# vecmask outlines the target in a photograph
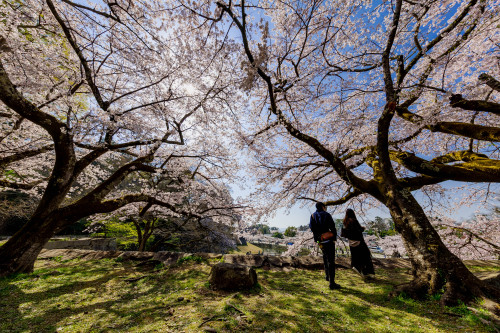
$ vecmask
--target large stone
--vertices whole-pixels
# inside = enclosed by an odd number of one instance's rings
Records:
[[[193,256],[198,257],[200,257],[204,259],[221,259],[223,258],[223,254],[217,253],[209,253],[201,252],[200,252],[193,253]]]
[[[118,257],[121,253],[120,251],[96,251],[92,250],[70,249],[53,249],[51,250],[43,249],[39,255],[37,259],[50,259],[58,257],[62,260],[70,260],[77,259],[88,260],[92,260],[108,258],[114,258]]]
[[[268,255],[267,260],[271,268],[277,267],[278,268],[283,268],[290,267],[293,265],[293,261],[292,257],[283,257],[273,256],[269,256]]]
[[[232,290],[247,289],[253,287],[257,282],[257,275],[255,271],[252,267],[237,264],[225,263],[220,263],[212,267],[209,283],[210,282],[211,289]]]
[[[255,267],[261,267],[266,259],[267,257],[268,256],[256,255],[250,255],[230,254],[226,254],[228,255],[224,255],[224,262],[229,263]]]
[[[123,260],[143,261],[147,260],[152,259],[155,254],[154,252],[150,252],[130,251],[126,251],[121,253],[119,257],[119,258]]]
[[[294,257],[293,259],[293,263],[294,267],[313,270],[317,270],[322,269],[324,268],[324,264],[323,259],[321,256],[303,256],[299,257]]]
[[[81,238],[79,239],[62,240],[54,239],[50,241],[45,244],[44,248],[49,250],[56,249],[80,249],[85,250],[108,251],[116,251],[117,247],[116,238]]]
[[[158,260],[162,262],[165,266],[169,266],[173,265],[177,263],[179,259],[193,255],[190,253],[177,252],[165,251],[159,251],[161,252],[156,252],[153,257],[154,260]]]

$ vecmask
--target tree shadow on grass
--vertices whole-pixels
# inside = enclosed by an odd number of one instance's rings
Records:
[[[328,283],[320,278],[321,274],[301,271],[288,273],[273,273],[259,272],[259,280],[262,286],[262,293],[258,295],[248,295],[230,301],[235,305],[249,313],[253,318],[253,324],[247,331],[320,332],[333,332],[337,331],[352,332],[397,332],[438,331],[446,331],[452,329],[462,332],[466,324],[456,317],[451,321],[435,301],[427,301],[417,302],[403,297],[389,298],[388,294],[395,282],[393,279],[404,272],[394,272],[389,280],[382,276],[371,282],[369,289],[361,279],[349,271],[340,272],[341,275],[347,275],[351,283],[344,278],[342,282],[344,287],[340,290],[331,291],[326,288]],[[487,327],[474,325],[468,329],[487,331]],[[230,295],[220,295],[226,298]]]
[[[23,331],[42,332],[56,332],[59,325],[70,331],[149,331],[149,323],[159,323],[161,332],[169,325],[176,331],[198,332],[200,325],[216,327],[220,331],[273,332],[366,332],[423,331],[418,325],[424,323],[428,330],[443,331],[449,330],[464,331],[460,326],[465,325],[458,317],[445,317],[435,301],[418,302],[400,297],[389,299],[388,294],[396,283],[410,279],[404,270],[381,271],[376,280],[366,283],[350,270],[338,270],[338,280],[344,288],[330,292],[327,282],[322,278],[322,272],[301,270],[286,272],[258,271],[259,286],[248,291],[230,292],[210,290],[207,285],[209,268],[202,265],[178,267],[160,271],[145,271],[129,263],[111,261],[100,266],[91,262],[66,264],[54,272],[46,269],[27,275],[0,280],[0,331],[15,332]],[[36,279],[47,281],[36,288]],[[467,326],[468,331],[478,331],[476,326]],[[180,300],[179,296],[191,298],[191,302]],[[139,279],[126,282],[131,276]],[[79,326],[74,321],[84,322]],[[30,307],[38,310],[32,313]],[[478,329],[485,331],[484,325]]]
[[[114,315],[116,322],[97,323],[96,326],[78,329],[82,331],[93,330],[125,329],[141,323],[136,318],[147,318],[152,321],[158,320],[165,317],[165,305],[161,299],[148,305],[137,308],[131,308],[126,305],[130,302],[154,295],[154,289],[161,287],[160,282],[153,279],[147,283],[151,283],[151,287],[148,291],[140,292],[134,290],[138,282],[123,282],[125,277],[136,276],[140,277],[146,273],[143,269],[137,269],[129,263],[121,263],[117,270],[106,273],[102,272],[107,270],[92,268],[92,262],[84,262],[85,267],[71,267],[66,265],[66,273],[62,273],[56,270],[38,270],[31,274],[23,274],[6,278],[0,280],[0,332],[18,332],[22,331],[43,332],[56,332],[60,322],[71,316],[78,318],[101,311],[104,317],[108,314]],[[106,294],[106,284],[113,280],[119,281],[126,284],[120,288],[124,290],[113,299],[98,301],[99,297]],[[29,286],[44,278],[49,284],[55,275],[60,279],[53,283],[60,285],[30,292]],[[41,303],[47,303],[46,308],[39,309],[35,314],[29,308],[35,308]],[[80,292],[85,301],[74,295]],[[103,275],[92,279],[95,274]],[[78,272],[77,276],[70,274]]]
[[[1,318],[9,321],[10,326],[2,327],[10,332],[14,332],[31,329],[38,332],[55,332],[57,324],[60,320],[73,314],[89,312],[91,309],[96,307],[96,305],[82,306],[71,308],[61,306],[61,304],[54,304],[54,308],[48,308],[39,315],[32,315],[26,312],[23,314],[20,310],[22,305],[27,305],[30,303],[41,303],[67,295],[76,293],[87,288],[95,288],[100,285],[105,283],[114,278],[121,276],[117,271],[97,279],[84,281],[76,281],[45,290],[33,292],[26,292],[16,285],[15,282],[24,282],[35,281],[39,279],[36,274],[32,274],[25,277],[14,277],[14,281],[9,281],[4,289],[8,294],[1,293],[2,300],[0,303],[7,312],[2,312]]]

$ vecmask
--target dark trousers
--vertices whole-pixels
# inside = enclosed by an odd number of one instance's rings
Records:
[[[330,284],[333,284],[335,280],[335,242],[330,241],[330,242],[322,244],[322,250],[323,254],[324,266],[326,277],[330,282]]]

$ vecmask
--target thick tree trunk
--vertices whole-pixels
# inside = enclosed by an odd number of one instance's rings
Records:
[[[456,304],[460,300],[467,303],[477,297],[486,296],[495,298],[500,297],[500,291],[484,283],[471,273],[460,259],[449,251],[432,225],[421,207],[410,193],[395,194],[388,206],[395,223],[396,228],[403,238],[412,266],[413,281],[409,284],[401,287],[397,291],[403,291],[413,298],[423,298],[429,295],[442,293],[441,300],[442,304],[451,305]]]
[[[138,251],[142,252],[145,251],[147,242],[151,235],[152,235],[154,227],[154,220],[148,221],[144,221],[145,223],[144,227],[144,231],[141,230],[141,228],[140,224],[138,220],[133,220],[133,222],[136,228],[138,243]]]
[[[42,220],[33,217],[28,223],[5,243],[0,249],[0,277],[16,273],[28,273],[33,271],[35,261],[41,251],[45,245],[58,229],[60,222],[49,217]]]
[[[139,243],[138,251],[142,252],[145,251],[145,247],[147,239],[143,238],[141,238],[138,243]]]
[[[146,231],[142,234],[142,237],[138,237],[139,243],[138,242],[139,246],[138,251],[142,252],[146,250],[146,246],[147,242],[152,234],[152,230],[148,230],[146,227]]]

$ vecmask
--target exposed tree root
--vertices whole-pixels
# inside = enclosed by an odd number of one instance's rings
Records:
[[[492,314],[493,322],[498,326],[497,318],[500,318],[500,290],[497,286],[489,281],[483,281],[476,279],[469,281],[465,281],[458,279],[458,281],[448,282],[443,286],[444,292],[441,296],[440,303],[444,306],[455,306],[461,301],[466,304],[473,303],[480,299],[484,300],[486,305],[485,308]],[[393,297],[403,293],[412,299],[422,300],[428,297],[428,295],[433,294],[432,289],[429,282],[419,278],[416,278],[410,282],[396,286],[394,290],[390,295]],[[499,277],[494,279],[500,279]]]

